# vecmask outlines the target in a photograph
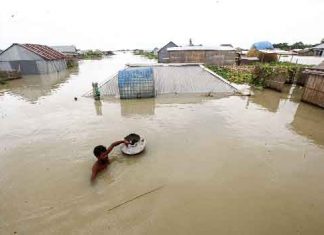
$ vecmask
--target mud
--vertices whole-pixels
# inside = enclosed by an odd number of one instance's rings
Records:
[[[283,94],[270,90],[256,91],[253,97],[230,96],[225,98],[195,97],[162,97],[155,99],[122,101],[118,100],[97,101],[80,96],[90,89],[93,81],[103,81],[126,63],[141,63],[144,59],[126,54],[120,54],[108,59],[80,62],[79,70],[57,78],[57,82],[43,78],[8,82],[6,86],[0,86],[0,234],[87,234],[91,233],[112,234],[324,234],[324,228],[324,170],[324,110],[298,101],[303,88],[288,86]],[[110,156],[116,159],[99,177],[95,185],[90,184],[90,169],[95,160],[92,154],[93,147],[99,144],[109,145],[113,141],[121,139],[131,132],[145,136],[147,140],[146,151],[138,157],[126,158],[117,147]],[[159,190],[149,194],[144,194],[162,186]]]

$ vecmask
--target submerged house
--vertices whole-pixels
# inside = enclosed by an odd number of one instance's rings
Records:
[[[302,49],[292,49],[292,52],[300,56],[313,56],[314,54],[314,52],[312,48],[306,48]]]
[[[154,64],[150,65],[128,65],[128,67],[121,71],[106,82],[100,85],[99,90],[102,97],[119,97],[123,99],[138,98],[145,98],[154,97],[162,95],[178,95],[185,94],[209,96],[221,96],[232,95],[238,92],[238,89],[226,80],[200,64]],[[86,94],[86,96],[93,96],[92,91]]]
[[[227,46],[212,47],[198,46],[185,46],[183,47],[172,47],[167,49],[168,54],[170,63],[198,63],[218,65],[231,65],[235,64],[236,55],[236,51],[233,47]]]
[[[168,63],[169,61],[169,55],[167,49],[173,47],[177,47],[177,46],[174,42],[170,41],[170,42],[166,44],[166,45],[159,49],[157,53],[158,53],[158,62],[161,63]]]
[[[320,44],[312,48],[314,52],[314,55],[317,56],[324,57],[324,43]]]
[[[24,75],[33,74],[46,74],[55,72],[59,72],[66,69],[67,65],[65,59],[65,55],[55,50],[50,47],[44,45],[34,44],[21,44],[15,43],[5,50],[0,54],[0,70],[8,71],[13,70],[20,72]]]
[[[53,47],[53,49],[62,53],[67,56],[73,57],[77,57],[79,53],[78,52],[77,48],[73,45],[69,45],[67,46],[51,46],[52,49]]]

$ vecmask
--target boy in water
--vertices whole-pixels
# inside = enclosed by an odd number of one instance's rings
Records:
[[[106,147],[102,145],[99,145],[94,148],[93,152],[97,159],[98,159],[94,165],[93,164],[92,170],[91,181],[93,182],[99,172],[107,168],[107,167],[110,163],[110,161],[108,157],[108,155],[113,149],[115,147],[123,143],[127,145],[130,143],[126,140],[120,140],[122,141],[117,141],[111,144],[107,150]]]

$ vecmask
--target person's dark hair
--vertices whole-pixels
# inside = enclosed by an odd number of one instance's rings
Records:
[[[95,147],[93,151],[94,155],[98,158],[100,155],[102,153],[107,151],[106,147],[102,145],[99,145]]]

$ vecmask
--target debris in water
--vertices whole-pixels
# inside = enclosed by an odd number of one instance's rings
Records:
[[[130,202],[139,198],[146,195],[154,192],[159,190],[165,186],[161,186],[145,193],[139,195],[131,199],[126,201],[111,208],[106,211],[110,211],[119,207]]]

